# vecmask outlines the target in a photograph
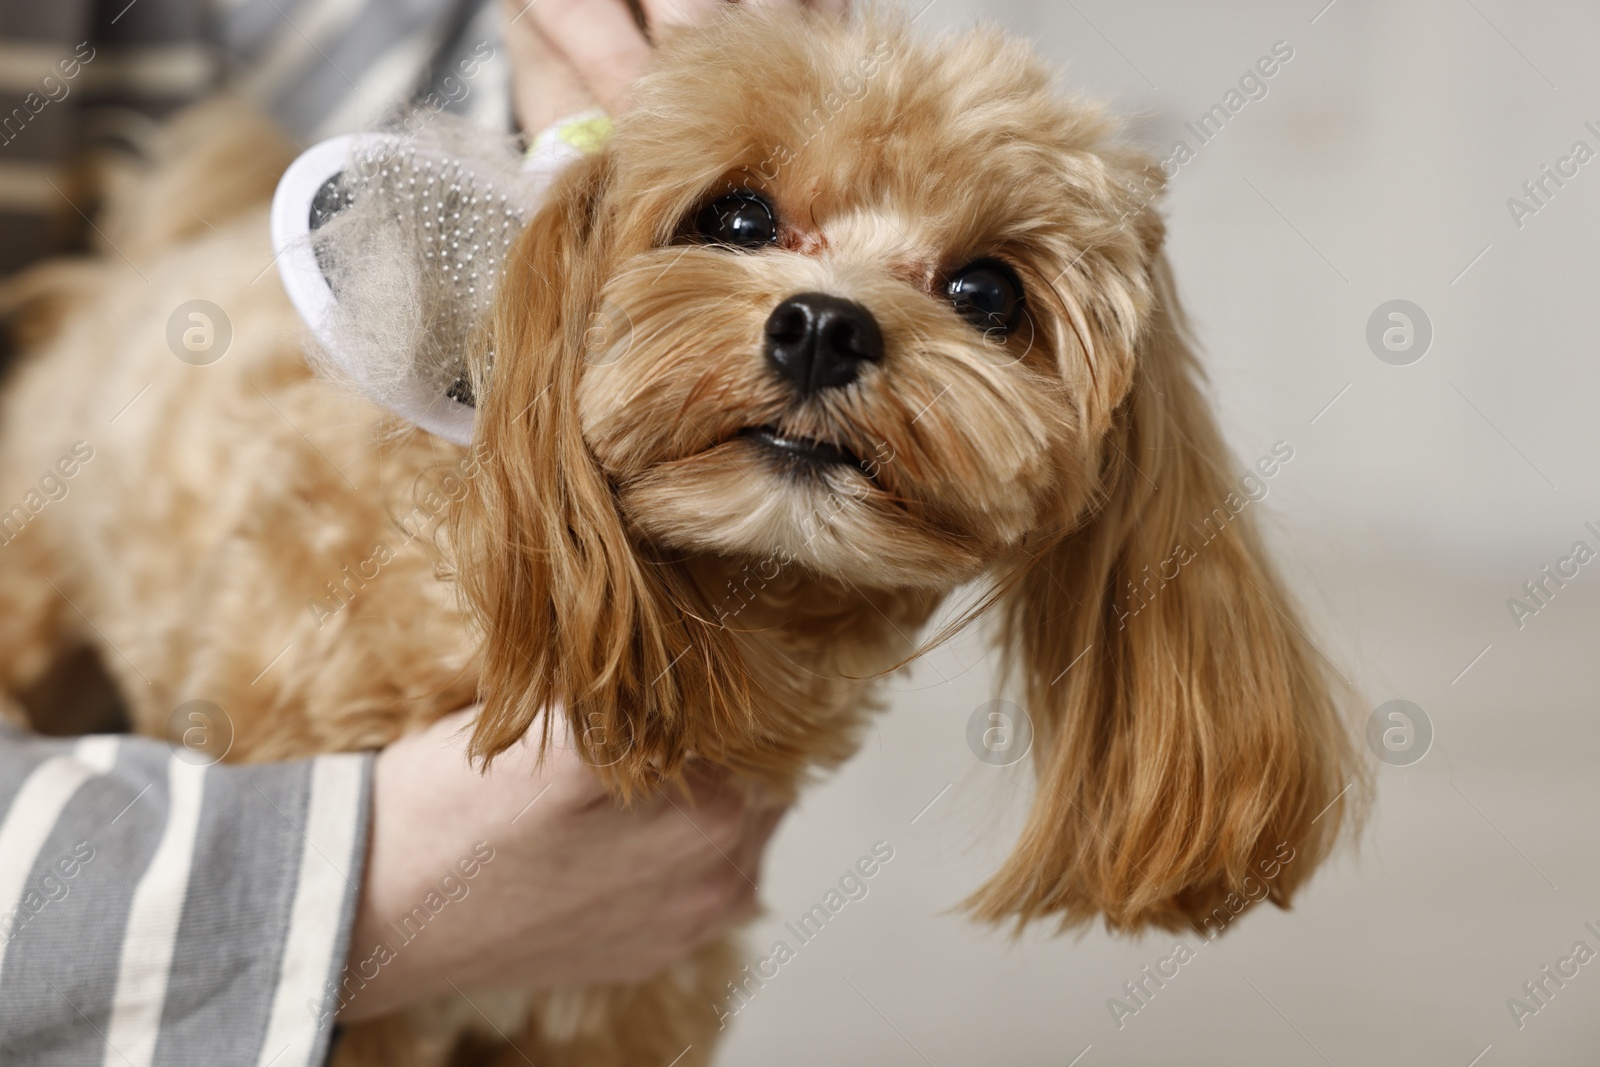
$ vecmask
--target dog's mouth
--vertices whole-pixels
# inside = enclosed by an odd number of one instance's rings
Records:
[[[769,453],[784,459],[819,467],[839,465],[865,470],[862,460],[854,453],[834,443],[788,434],[771,424],[743,429],[736,436],[755,443]]]

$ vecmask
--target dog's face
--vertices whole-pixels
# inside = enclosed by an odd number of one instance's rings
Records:
[[[690,30],[671,45],[669,64],[646,82],[608,149],[604,182],[593,204],[601,290],[585,336],[580,413],[585,440],[617,487],[628,521],[644,536],[676,549],[793,561],[820,574],[881,586],[947,586],[967,578],[1041,526],[1058,530],[1080,511],[1093,489],[1102,435],[1131,378],[1127,355],[1149,297],[1147,225],[1127,203],[1145,174],[1106,141],[1110,126],[1095,110],[1061,103],[1032,55],[990,33],[934,45],[917,42],[892,23],[847,31],[818,20],[778,36],[760,19],[740,19],[708,36]]]
[[[816,694],[848,690],[860,680],[769,666],[787,656],[750,657],[769,630],[729,626],[703,586],[704,574],[758,562],[793,563],[782,611],[807,593],[875,623],[871,589],[915,600],[991,569],[1001,642],[1034,728],[1035,804],[1013,854],[971,903],[987,919],[1103,916],[1115,927],[1199,924],[1285,848],[1298,858],[1270,884],[1282,904],[1330,845],[1354,770],[1330,686],[1238,501],[1236,474],[1200,390],[1150,204],[1161,179],[1145,157],[1118,147],[1100,111],[1058,98],[1032,51],[989,32],[924,44],[891,15],[842,26],[819,16],[732,7],[710,28],[669,39],[605,151],[567,171],[508,257],[487,347],[473,367],[479,441],[494,456],[454,515],[461,580],[486,632],[478,751],[491,754],[515,742],[544,709],[561,706],[595,762],[623,790],[675,771],[691,754],[778,782],[793,782],[834,739]],[[792,649],[842,639],[802,615],[787,636]]]

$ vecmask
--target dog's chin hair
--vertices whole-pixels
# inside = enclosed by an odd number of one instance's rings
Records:
[[[979,575],[996,548],[912,517],[859,471],[847,467],[787,469],[779,462],[740,466],[715,454],[734,450],[726,447],[690,461],[658,467],[633,481],[620,496],[631,525],[647,538],[674,549],[751,559],[785,568],[791,565],[841,583],[879,588],[945,589]]]

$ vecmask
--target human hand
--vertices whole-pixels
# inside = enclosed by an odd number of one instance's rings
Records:
[[[537,743],[526,739],[500,756],[485,775],[467,764],[466,745],[473,709],[393,743],[374,760],[369,858],[340,995],[339,1021],[348,1023],[475,987],[537,988],[645,979],[753,911],[761,854],[784,809],[754,807],[745,795],[710,775],[691,776],[689,798],[656,794],[621,810],[568,741],[552,747],[542,767],[537,765]]]
[[[501,0],[511,71],[513,110],[523,130],[535,134],[559,119],[598,105],[613,114],[625,109],[630,89],[649,59],[650,45],[625,0]],[[653,38],[668,28],[702,23],[730,0],[639,0]],[[745,0],[757,4],[800,4],[842,15],[849,0]]]

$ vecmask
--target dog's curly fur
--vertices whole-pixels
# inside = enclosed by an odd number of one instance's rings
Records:
[[[981,920],[1081,924],[1101,915],[1114,930],[1197,925],[1286,841],[1298,857],[1266,885],[1284,907],[1347,822],[1359,774],[1330,683],[1252,529],[1239,513],[1134,615],[1128,593],[1231,494],[1230,463],[1204,400],[1149,198],[1162,179],[1096,106],[1062,99],[1031,50],[990,30],[928,43],[882,11],[843,25],[805,13],[732,9],[709,28],[670,36],[607,147],[564,175],[509,257],[488,338],[470,364],[479,417],[471,451],[410,431],[310,374],[276,277],[251,278],[267,260],[263,196],[287,157],[260,127],[196,115],[173,131],[172,163],[124,197],[105,227],[118,253],[29,282],[63,325],[9,384],[0,418],[0,507],[20,499],[76,440],[95,449],[64,500],[39,511],[0,551],[0,684],[20,692],[74,641],[97,646],[126,694],[137,730],[160,734],[178,702],[203,697],[225,708],[237,729],[231,759],[264,760],[379,746],[479,697],[474,752],[492,758],[556,707],[621,796],[673,780],[690,757],[719,764],[777,798],[853,752],[878,679],[916,654],[915,636],[954,587],[981,578],[1035,734],[1036,799],[1016,849],[967,904]],[[504,1026],[534,1063],[598,1066],[708,1062],[736,952],[727,940],[644,985],[509,998]],[[886,355],[851,386],[800,399],[762,361],[763,324],[778,300],[817,289],[858,301],[881,323]],[[440,1063],[473,1020],[447,1006],[352,1028],[339,1063]],[[952,310],[942,288],[951,271],[982,256],[1010,263],[1027,287],[1027,321],[1005,338],[983,334]],[[754,187],[774,203],[782,231],[773,248],[747,253],[681,241],[681,224],[714,195]],[[177,362],[163,343],[169,310],[198,296],[226,308],[234,347],[212,367]],[[800,471],[776,462],[739,431],[763,425],[837,445],[874,462]]]

